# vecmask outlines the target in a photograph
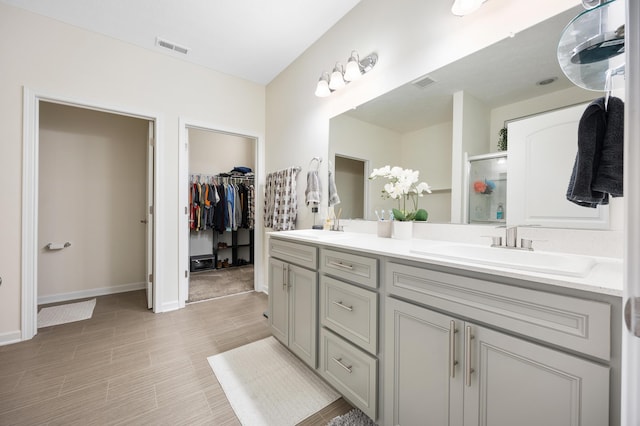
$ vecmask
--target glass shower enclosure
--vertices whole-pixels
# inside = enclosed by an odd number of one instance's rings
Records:
[[[507,188],[507,151],[469,157],[467,158],[466,171],[467,211],[467,223],[484,224],[496,223],[501,224],[506,222],[508,212],[506,200]]]

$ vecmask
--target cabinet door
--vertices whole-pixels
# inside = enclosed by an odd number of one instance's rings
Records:
[[[387,297],[385,311],[385,346],[385,425],[428,425],[445,426],[462,424],[462,362],[461,333],[455,330],[462,326],[462,322],[441,314]]]
[[[471,343],[471,386],[464,386],[464,413],[465,425],[517,426],[600,426],[609,424],[609,369],[601,365],[561,352],[478,326],[465,324],[464,336],[470,330],[472,338]]]
[[[289,295],[289,347],[291,351],[313,368],[317,368],[317,304],[318,292],[317,273],[294,265],[288,265],[288,276],[287,280]]]
[[[269,310],[268,320],[271,331],[274,336],[284,344],[288,346],[289,324],[289,295],[286,283],[286,279],[287,263],[271,258],[269,260],[268,272]]]

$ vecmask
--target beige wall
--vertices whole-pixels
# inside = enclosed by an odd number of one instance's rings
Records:
[[[20,339],[21,319],[21,263],[23,112],[23,87],[43,94],[111,108],[138,111],[143,115],[157,115],[161,123],[158,152],[161,174],[156,182],[160,194],[157,202],[159,223],[157,247],[161,274],[158,278],[160,303],[156,308],[160,311],[179,308],[178,225],[180,206],[178,192],[179,119],[184,116],[196,122],[215,123],[226,129],[241,129],[246,134],[263,135],[265,130],[265,90],[263,86],[187,63],[180,59],[147,50],[0,3],[0,54],[3,58],[0,82],[0,126],[3,135],[0,159],[0,198],[2,202],[2,219],[0,227],[3,243],[0,249],[0,272],[3,282],[0,288],[0,343]]]
[[[255,163],[256,141],[253,139],[224,133],[193,128],[188,128],[189,142],[189,174],[216,174],[230,171],[236,166],[245,166],[250,168],[255,171]]]
[[[38,300],[43,303],[109,293],[143,287],[145,280],[145,225],[139,222],[146,217],[146,174],[148,121],[119,115],[43,102],[40,107],[39,183],[38,224],[39,239],[38,276]],[[61,250],[51,251],[44,248],[48,242],[62,243],[71,241],[71,246]]]

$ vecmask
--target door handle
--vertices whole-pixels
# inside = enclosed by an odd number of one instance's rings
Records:
[[[455,336],[458,331],[454,320],[450,320],[449,337],[449,345],[450,357],[449,361],[450,377],[455,379],[455,369],[458,364],[458,361],[456,361],[455,348]]]
[[[149,222],[147,220],[143,219],[139,221],[141,222],[140,223],[146,224]]]
[[[471,341],[474,337],[471,332],[471,326],[467,325],[465,328],[465,382],[467,387],[471,387],[471,374],[475,371],[471,365],[472,360],[471,353]]]

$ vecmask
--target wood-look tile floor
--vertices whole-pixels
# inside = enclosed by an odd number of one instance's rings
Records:
[[[188,305],[185,309],[156,315],[146,309],[146,298],[144,290],[98,297],[92,319],[40,329],[33,340],[0,347],[0,425],[240,425],[207,361],[207,357],[270,336],[263,313],[267,307],[267,295],[254,292]],[[345,413],[353,407],[341,399],[302,422],[305,426],[324,425],[334,417]]]

